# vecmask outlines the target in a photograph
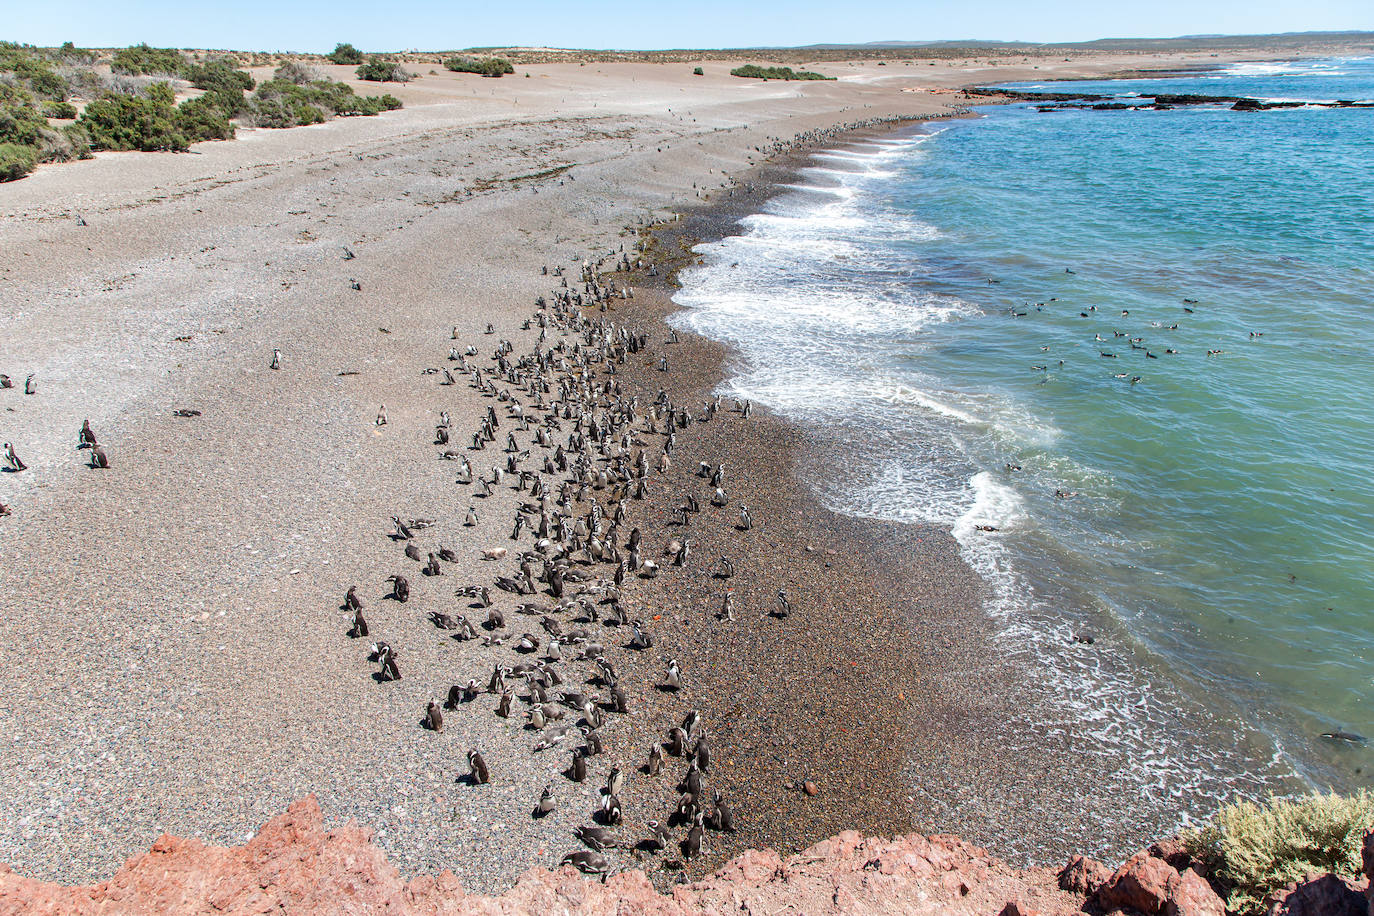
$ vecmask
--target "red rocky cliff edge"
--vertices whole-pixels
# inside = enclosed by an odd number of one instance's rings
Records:
[[[643,914],[647,916],[787,911],[821,915],[841,913],[972,916],[1054,916],[1119,909],[1154,916],[1221,916],[1221,900],[1176,844],[1162,843],[1129,859],[1116,871],[1077,856],[1062,870],[1014,869],[979,848],[950,836],[874,839],[848,831],[785,859],[770,851],[747,851],[706,879],[659,895],[642,872],[631,871],[600,880],[585,877],[570,869],[531,869],[500,897],[469,895],[450,872],[403,881],[365,829],[353,823],[327,831],[314,796],[297,801],[242,847],[214,847],[195,840],[164,836],[148,852],[131,859],[108,882],[73,888],[25,878],[0,865],[0,916],[161,916],[165,914],[244,916],[260,914],[463,916],[482,914]],[[1334,882],[1326,876],[1314,876],[1276,895],[1271,912],[1291,915],[1333,912],[1325,906],[1363,904],[1364,883]],[[1366,865],[1374,864],[1374,836],[1366,838]]]

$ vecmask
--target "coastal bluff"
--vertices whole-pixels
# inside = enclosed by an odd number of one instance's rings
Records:
[[[69,886],[26,878],[0,865],[0,916],[85,916],[89,914],[224,914],[230,916],[271,913],[350,914],[388,913],[398,916],[464,916],[482,914],[653,914],[657,916],[721,913],[1001,914],[1015,916],[1121,912],[1163,916],[1222,916],[1222,900],[1177,841],[1164,841],[1131,857],[1115,871],[1077,855],[1062,869],[1018,869],[953,836],[869,838],[849,830],[785,859],[771,850],[743,852],[707,878],[659,894],[642,871],[627,871],[602,880],[578,874],[572,867],[530,869],[500,896],[469,895],[451,872],[405,880],[373,841],[371,832],[354,821],[328,831],[317,799],[308,795],[268,822],[245,845],[226,848],[164,834],[147,852],[129,859],[111,879],[93,885]],[[1314,875],[1275,896],[1270,914],[1374,914],[1366,899],[1368,881],[1350,882],[1331,875]],[[1365,837],[1365,872],[1374,868],[1374,834]]]

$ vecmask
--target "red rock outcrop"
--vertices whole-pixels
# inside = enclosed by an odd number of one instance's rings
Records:
[[[4,916],[150,916],[168,914],[232,916],[305,913],[322,916],[384,913],[390,916],[464,916],[480,914],[650,914],[664,916],[745,911],[774,912],[789,906],[806,913],[994,914],[1001,912],[1055,916],[1079,912],[1083,897],[1060,890],[1049,869],[1019,871],[991,858],[984,850],[948,836],[873,839],[849,831],[785,859],[771,851],[751,851],[735,858],[708,879],[659,895],[642,872],[625,872],[602,881],[585,877],[570,869],[532,869],[501,897],[469,896],[450,872],[403,881],[364,829],[353,823],[327,832],[317,800],[308,796],[268,823],[242,847],[214,847],[195,840],[164,836],[148,852],[130,859],[110,880],[91,886],[70,887],[24,878],[0,866],[0,913]]]
[[[845,832],[786,859],[771,850],[745,852],[702,881],[659,894],[642,871],[629,871],[598,881],[570,869],[531,869],[500,897],[469,895],[450,872],[405,881],[371,840],[371,833],[354,823],[326,831],[318,801],[308,796],[265,825],[253,839],[241,847],[216,847],[194,840],[163,835],[147,853],[131,858],[108,882],[71,887],[25,878],[0,865],[0,916],[259,916],[263,914],[326,916],[511,916],[525,913],[576,916],[690,916],[731,912],[801,912],[809,914],[903,914],[907,916],[1048,916],[1117,911],[1148,916],[1224,916],[1222,901],[1179,843],[1165,840],[1129,858],[1117,871],[1077,855],[1061,870],[1012,868],[956,837],[911,835],[889,840]],[[1368,881],[1353,882],[1330,875],[1311,875],[1271,896],[1269,916],[1374,916],[1374,899],[1366,900]],[[1363,851],[1366,873],[1374,872],[1374,833],[1366,835]]]
[[[1135,910],[1148,916],[1224,916],[1225,908],[1221,899],[1206,880],[1190,867],[1181,872],[1163,858],[1153,855],[1147,850],[1132,856],[1097,891],[1095,901],[1107,911],[1115,908]]]

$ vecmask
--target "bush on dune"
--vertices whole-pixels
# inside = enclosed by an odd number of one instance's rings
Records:
[[[0,142],[0,182],[16,180],[29,174],[37,165],[37,156],[33,147],[10,143]]]
[[[335,48],[326,58],[335,64],[356,66],[364,63],[365,57],[361,51],[349,43],[338,43]]]
[[[400,101],[389,94],[380,96],[359,96],[346,83],[322,80],[300,84],[283,79],[275,79],[262,84],[251,98],[249,120],[257,127],[282,128],[323,122],[333,115],[346,116],[371,115],[401,107]]]
[[[214,90],[233,92],[251,91],[256,83],[247,72],[235,69],[231,63],[222,59],[216,59],[200,64],[192,64],[187,67],[183,75],[196,88],[209,91]]]
[[[508,60],[501,58],[488,58],[482,59],[470,57],[452,57],[444,61],[445,68],[454,72],[478,74],[482,76],[499,78],[506,74],[514,74],[514,67]]]
[[[1264,912],[1264,897],[1311,872],[1330,872],[1349,878],[1358,878],[1362,870],[1361,852],[1364,833],[1374,826],[1374,795],[1363,790],[1352,796],[1314,794],[1293,800],[1274,800],[1265,805],[1243,802],[1223,807],[1213,825],[1183,836],[1190,853],[1211,866],[1215,875],[1232,888],[1227,901],[1228,911],[1247,916]]]
[[[739,77],[768,80],[772,79],[789,80],[833,80],[838,79],[812,71],[795,71],[788,67],[761,67],[757,65],[749,64],[730,70],[731,75]]]
[[[80,120],[93,148],[107,150],[184,151],[190,142],[179,127],[174,95],[168,83],[156,83],[143,96],[109,94],[88,104]]]
[[[175,49],[153,48],[145,43],[116,51],[111,62],[111,70],[116,73],[130,75],[180,75],[187,69],[189,62],[182,52]]]
[[[397,62],[384,60],[375,56],[356,69],[357,78],[364,81],[387,82],[408,82],[414,76]]]
[[[64,120],[71,120],[77,118],[77,109],[67,101],[49,101],[44,102],[42,109],[44,115],[49,118]]]
[[[315,69],[298,61],[290,60],[281,64],[273,73],[273,80],[282,80],[301,85],[319,80],[323,77]]]

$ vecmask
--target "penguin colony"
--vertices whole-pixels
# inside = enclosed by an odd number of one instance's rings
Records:
[[[399,548],[398,564],[406,571],[384,577],[384,597],[404,611],[414,588],[454,595],[452,611],[430,611],[426,618],[442,636],[464,646],[464,665],[485,657],[485,674],[460,684],[436,684],[418,724],[429,732],[461,731],[460,716],[496,715],[530,737],[529,754],[548,763],[550,782],[530,801],[531,817],[541,819],[556,809],[552,779],[601,782],[600,801],[573,835],[584,845],[559,860],[594,875],[610,871],[606,849],[679,852],[685,862],[702,855],[710,831],[735,831],[735,813],[720,789],[709,786],[713,747],[699,712],[683,708],[680,723],[647,747],[641,761],[604,761],[604,730],[650,689],[678,697],[691,682],[676,660],[667,658],[657,683],[633,683],[621,673],[621,653],[651,651],[656,643],[651,628],[633,609],[624,587],[634,577],[653,578],[694,562],[692,538],[676,536],[658,551],[631,521],[635,502],[663,483],[680,432],[729,412],[748,417],[747,402],[725,411],[718,397],[695,409],[674,402],[663,389],[649,405],[623,393],[617,369],[648,346],[647,335],[603,317],[610,300],[634,298],[630,287],[607,281],[602,269],[612,259],[616,272],[658,270],[622,249],[580,264],[581,280],[573,287],[562,267],[542,270],[560,285],[538,300],[523,329],[540,331],[532,352],[517,355],[511,341],[499,339],[485,347],[455,345],[457,328],[446,339],[448,370],[433,373],[444,386],[466,377],[468,386],[490,401],[476,429],[459,434],[446,411],[436,421],[433,442],[440,458],[457,463],[456,483],[474,498],[462,511],[465,528],[478,525],[476,499],[507,487],[521,500],[511,520],[509,547],[477,548],[498,570],[490,581],[449,584],[444,566],[459,558],[446,544],[422,544],[433,519],[392,517],[386,534]],[[406,677],[405,661],[372,619],[354,584],[348,584],[343,599],[347,636],[362,643],[381,686]],[[739,531],[753,526],[747,509],[729,505],[727,469],[703,462],[695,473],[701,494],[685,493],[681,524],[704,508],[740,517]],[[641,780],[667,781],[676,773],[676,803],[642,825],[626,824],[622,799]],[[473,792],[501,780],[501,761],[472,746],[457,780]],[[719,620],[734,620],[728,592]],[[792,609],[780,592],[778,618]],[[274,350],[273,367],[284,358]]]

